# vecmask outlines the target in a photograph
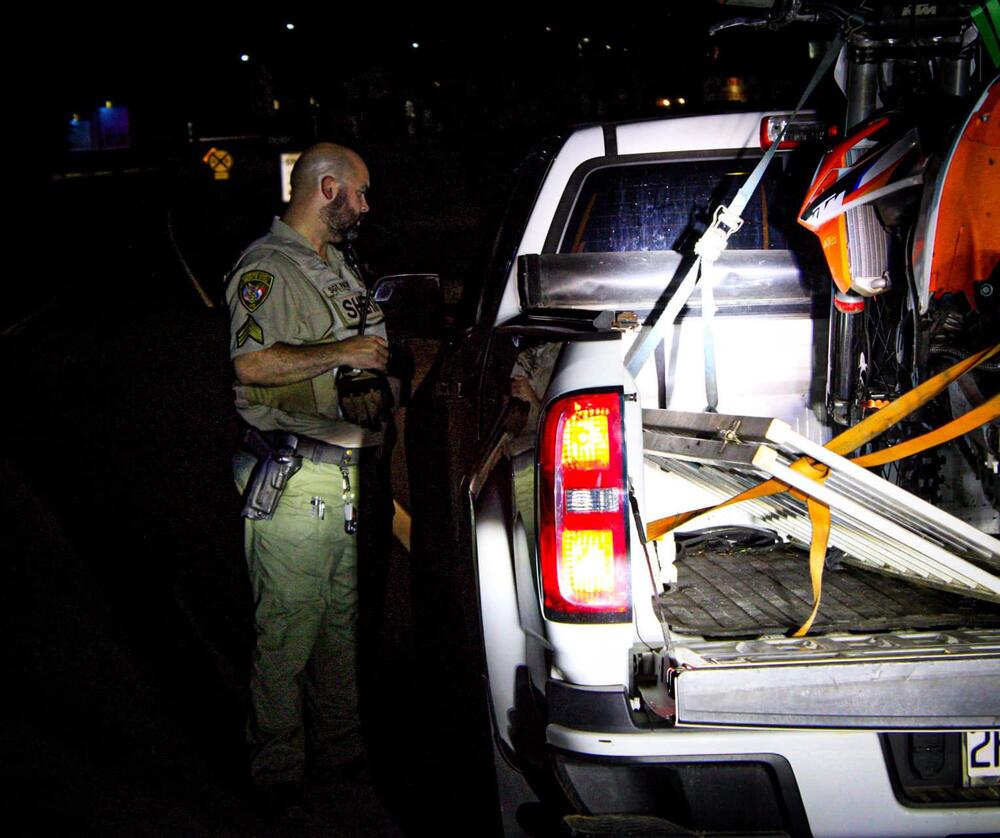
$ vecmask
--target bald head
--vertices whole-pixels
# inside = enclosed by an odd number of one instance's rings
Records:
[[[319,143],[308,148],[297,160],[292,170],[290,178],[292,191],[291,202],[296,203],[312,199],[319,190],[322,178],[328,175],[334,178],[341,185],[364,168],[364,163],[358,154],[346,147],[332,143]]]
[[[322,256],[327,243],[337,243],[356,236],[362,216],[369,211],[367,196],[369,185],[368,169],[359,155],[346,147],[332,143],[320,143],[309,148],[299,157],[291,172],[291,199],[283,220],[309,240]]]

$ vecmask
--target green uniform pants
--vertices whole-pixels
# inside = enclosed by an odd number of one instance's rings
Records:
[[[259,787],[302,779],[307,762],[320,769],[348,761],[363,753],[359,716],[356,666],[357,584],[357,537],[345,533],[342,475],[338,465],[303,461],[301,470],[291,478],[271,520],[245,521],[245,550],[255,603],[256,643],[251,673],[252,710],[249,727],[252,777]],[[243,491],[255,460],[240,452],[233,461],[237,484]],[[357,505],[359,485],[358,466],[348,469]]]

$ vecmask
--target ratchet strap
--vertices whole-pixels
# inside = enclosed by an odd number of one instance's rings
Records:
[[[859,466],[868,468],[885,464],[911,456],[950,441],[984,425],[1000,416],[1000,393],[961,416],[930,432],[882,450],[863,456],[852,458],[852,462]]]
[[[741,214],[763,177],[787,130],[840,52],[844,37],[838,34],[831,43],[824,57],[802,95],[792,114],[728,206],[720,205],[716,210],[711,224],[694,246],[694,260],[660,315],[653,324],[644,324],[638,336],[625,356],[625,366],[634,379],[644,366],[654,349],[663,339],[665,331],[674,321],[695,288],[703,262],[710,264],[716,261],[727,246],[729,238],[744,224]],[[717,400],[714,367],[714,347],[708,347],[706,354],[706,382],[710,402]],[[710,323],[705,330],[708,340],[712,339],[712,328]],[[702,307],[710,319],[712,305]]]
[[[808,632],[818,611],[822,590],[822,577],[830,530],[830,512],[828,506],[790,487],[775,477],[718,504],[668,516],[650,522],[646,528],[646,540],[653,540],[703,514],[748,500],[771,496],[787,491],[795,497],[806,502],[812,528],[809,563],[813,595],[813,607],[810,616],[793,636],[800,637]],[[959,377],[1000,352],[999,342],[951,366],[840,434],[824,446],[838,455],[845,456],[878,436],[937,396]],[[928,433],[875,453],[852,459],[854,463],[863,467],[877,466],[919,453],[932,447],[945,443],[1000,417],[1000,395],[996,395],[965,414]],[[803,456],[790,465],[792,469],[820,483],[824,482],[828,474],[826,467]]]

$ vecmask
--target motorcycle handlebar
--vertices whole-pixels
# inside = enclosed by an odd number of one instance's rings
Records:
[[[718,33],[727,29],[742,27],[756,29],[765,28],[768,24],[767,18],[753,18],[741,17],[731,19],[714,24],[709,27],[708,32],[709,36],[713,37]]]
[[[784,2],[779,1],[778,6],[763,18],[740,17],[722,21],[709,27],[709,35],[713,36],[722,31],[732,28],[745,28],[778,30],[795,23],[830,23],[840,25],[852,17],[850,12],[833,3],[824,3],[820,2],[808,4],[809,11],[802,11],[803,3],[799,0]]]
[[[844,30],[845,34],[870,37],[878,30],[888,30],[882,33],[887,38],[930,28],[960,31],[972,21],[966,4],[959,4],[964,12],[955,14],[909,16],[903,11],[898,15],[885,15],[863,5],[851,9],[832,2],[804,2],[800,0],[779,1],[773,11],[763,18],[739,17],[719,22],[709,27],[709,35],[714,36],[720,32],[733,28],[742,28],[778,30],[795,23],[827,24],[834,25]]]

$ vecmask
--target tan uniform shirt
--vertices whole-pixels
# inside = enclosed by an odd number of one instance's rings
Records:
[[[366,290],[337,249],[329,245],[322,259],[303,236],[276,217],[268,234],[250,245],[241,257],[230,278],[226,296],[230,313],[231,357],[268,348],[274,344],[305,345],[342,340],[357,334]],[[236,408],[244,420],[261,430],[284,430],[344,446],[378,445],[381,436],[344,420],[339,410],[333,370],[296,384],[268,387],[234,384]],[[370,303],[365,333],[386,337],[383,314],[374,300]]]

